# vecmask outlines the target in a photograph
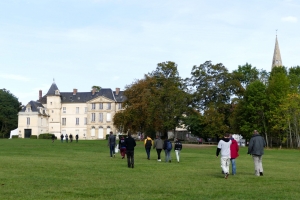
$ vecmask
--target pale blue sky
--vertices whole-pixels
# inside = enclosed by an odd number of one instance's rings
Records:
[[[0,0],[0,88],[5,88],[11,91],[24,105],[31,100],[38,100],[38,91],[42,88],[44,96],[50,87],[54,79],[61,92],[72,92],[75,87],[80,92],[90,91],[92,85],[98,85],[104,88],[114,88],[119,87],[123,90],[127,84],[131,84],[134,80],[143,78],[144,74],[155,70],[157,63],[167,61],[173,61],[177,63],[180,76],[184,78],[189,77],[192,67],[210,60],[215,64],[222,63],[231,71],[248,62],[259,69],[270,71],[275,43],[276,29],[278,29],[278,38],[283,64],[287,67],[300,65],[300,24],[300,1],[296,0],[201,0],[111,0]]]

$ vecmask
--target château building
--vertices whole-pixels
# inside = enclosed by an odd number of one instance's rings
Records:
[[[95,88],[90,92],[80,92],[76,89],[73,89],[73,92],[60,92],[60,91],[54,81],[46,95],[42,96],[42,90],[39,91],[39,99],[36,101],[31,101],[18,113],[18,125],[19,137],[26,138],[30,138],[31,135],[39,135],[43,133],[49,133],[54,134],[59,138],[61,134],[75,135],[78,134],[80,139],[105,139],[106,135],[112,130],[115,134],[117,130],[113,125],[113,121],[112,121],[114,114],[122,109],[122,103],[125,99],[123,92],[118,88],[114,91],[108,88],[101,88],[98,92]]]

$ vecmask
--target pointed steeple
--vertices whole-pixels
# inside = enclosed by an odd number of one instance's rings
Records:
[[[276,35],[275,47],[274,52],[272,63],[272,68],[276,66],[283,66],[282,63],[280,51],[278,42],[277,38],[277,34]]]

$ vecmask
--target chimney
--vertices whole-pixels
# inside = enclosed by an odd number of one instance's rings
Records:
[[[92,95],[94,95],[96,91],[96,88],[93,88],[92,91]]]
[[[73,91],[73,95],[76,95],[77,93],[77,89],[74,88]]]
[[[116,95],[118,95],[120,91],[120,88],[116,88]]]
[[[42,90],[39,90],[39,100],[43,99],[42,98]]]

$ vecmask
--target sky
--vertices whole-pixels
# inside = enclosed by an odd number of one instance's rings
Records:
[[[155,70],[158,63],[172,61],[176,63],[181,78],[189,78],[193,66],[198,66],[209,60],[214,64],[222,63],[230,72],[247,63],[258,69],[263,69],[269,72],[271,68],[277,30],[277,34],[283,65],[287,68],[300,65],[300,11],[300,0],[253,0],[249,1],[231,0],[123,0],[0,0],[0,89],[5,88],[15,95],[22,104],[26,105],[29,101],[38,99],[39,89],[45,95],[54,81],[61,92],[72,92],[75,87],[80,92],[88,92],[94,84],[106,88],[119,88],[123,89],[138,79],[142,79],[144,75]]]

